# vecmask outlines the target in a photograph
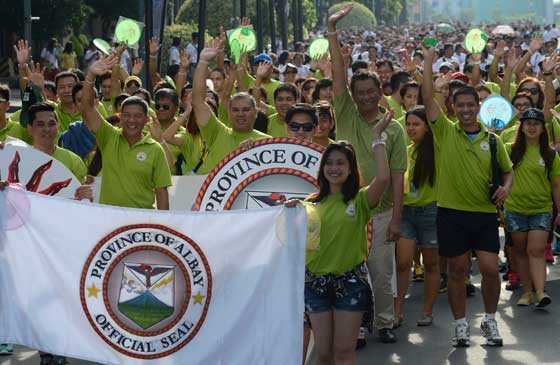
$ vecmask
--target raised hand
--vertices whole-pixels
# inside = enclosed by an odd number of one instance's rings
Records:
[[[332,27],[336,28],[336,24],[347,15],[349,14],[352,9],[353,9],[354,5],[350,3],[334,14],[329,17],[328,21],[328,25]]]
[[[405,52],[404,56],[403,57],[403,64],[408,72],[411,73],[413,73],[417,71],[417,67],[412,58],[408,52]]]
[[[261,62],[258,67],[256,73],[256,78],[260,80],[262,80],[266,78],[270,73],[272,71],[273,65],[271,62],[265,61],[266,62]]]
[[[440,90],[446,86],[451,80],[451,72],[446,73],[448,74],[442,74],[435,80],[434,84],[435,90]]]
[[[163,140],[162,135],[162,130],[161,125],[157,117],[150,117],[151,122],[147,124],[148,127],[153,139],[160,143],[162,143]]]
[[[515,49],[510,49],[507,55],[506,60],[506,68],[514,68],[516,65],[519,59],[517,56],[516,51]]]
[[[161,46],[160,41],[158,37],[152,37],[149,41],[149,52],[151,56],[157,56],[160,50]]]
[[[503,40],[498,40],[497,44],[496,45],[494,53],[494,57],[502,57],[505,53],[506,42]]]
[[[539,37],[535,37],[531,40],[530,45],[530,49],[531,53],[533,53],[537,51],[543,46],[544,42],[543,38]]]
[[[542,64],[543,73],[544,72],[552,72],[558,64],[559,60],[559,56],[557,55],[552,55],[554,56],[546,57]]]
[[[240,22],[240,26],[242,27],[251,25],[251,22],[249,18],[247,17],[243,17]]]
[[[219,51],[222,49],[223,45],[223,41],[219,38],[215,38],[215,39],[208,43],[207,45],[202,51],[200,55],[200,60],[203,61],[208,62],[215,58]]]
[[[144,60],[141,58],[137,58],[133,63],[132,74],[136,76],[138,76],[141,74],[144,64]]]
[[[36,85],[39,89],[43,90],[45,81],[44,76],[44,68],[41,68],[41,67],[40,63],[35,63],[31,62],[30,65],[26,64],[23,66],[26,71],[27,75],[28,75],[26,79]]]
[[[375,124],[373,128],[373,134],[375,139],[378,139],[381,135],[382,133],[387,127],[392,120],[394,116],[394,111],[393,109],[389,109],[385,114],[382,120]]]
[[[188,70],[191,63],[191,61],[189,55],[186,51],[182,50],[181,49],[180,56],[180,68],[181,70],[186,71]]]
[[[28,41],[23,39],[21,39],[16,43],[18,44],[13,46],[14,50],[15,51],[17,60],[20,65],[27,63],[30,57],[31,53],[31,47],[28,46]]]
[[[431,65],[435,62],[436,56],[436,52],[434,47],[430,46],[426,49],[425,47],[422,47],[422,51],[424,56],[424,63],[430,65]]]
[[[125,50],[126,50],[127,46],[125,43],[120,43],[115,52],[118,56],[119,61],[121,57]]]
[[[97,61],[89,67],[88,72],[92,73],[93,75],[100,76],[106,73],[111,70],[113,66],[119,62],[119,60],[116,54],[115,53],[107,57],[101,58],[101,59]]]

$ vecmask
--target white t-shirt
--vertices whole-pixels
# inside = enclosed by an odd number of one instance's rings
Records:
[[[180,63],[180,53],[178,48],[174,46],[172,46],[169,51],[169,64],[170,66],[175,64],[179,65]]]
[[[191,63],[196,64],[198,60],[198,52],[196,47],[193,43],[189,43],[186,48],[186,52],[187,52],[191,61]]]
[[[47,60],[48,66],[49,68],[54,69],[58,68],[58,61],[54,52],[55,51],[51,52],[46,48],[44,48],[41,53],[41,58],[43,58]]]

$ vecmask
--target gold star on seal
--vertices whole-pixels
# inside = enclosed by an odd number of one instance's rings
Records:
[[[93,297],[98,298],[98,294],[101,290],[96,287],[94,282],[90,287],[87,288],[88,292],[88,297]]]
[[[203,300],[205,296],[203,296],[199,291],[196,295],[192,296],[193,300],[194,300],[194,304],[202,304],[202,300]]]

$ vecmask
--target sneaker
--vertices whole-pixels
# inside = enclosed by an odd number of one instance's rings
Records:
[[[417,325],[422,327],[427,326],[431,326],[433,322],[433,315],[429,315],[424,313],[421,318],[417,321]]]
[[[507,270],[508,266],[507,262],[500,257],[498,257],[498,271],[501,273],[505,273]]]
[[[503,340],[499,333],[497,323],[495,319],[489,319],[481,321],[481,329],[486,340],[486,345],[493,347],[499,347],[503,346]]]
[[[382,343],[396,343],[397,339],[392,329],[388,328],[384,328],[379,330],[379,338]]]
[[[49,354],[42,354],[44,355],[40,355],[40,365],[53,365],[53,356]]]
[[[528,306],[533,303],[533,296],[531,292],[525,292],[517,302],[517,306]]]
[[[546,248],[545,249],[545,258],[547,263],[554,263],[554,256],[552,250],[552,248],[550,244],[547,244]]]
[[[560,242],[557,238],[555,242],[552,246],[552,249],[553,255],[560,255]]]
[[[542,294],[537,294],[536,297],[536,307],[539,308],[543,308],[547,306],[552,302],[550,297],[547,293],[543,292]]]
[[[467,279],[465,280],[466,292],[467,296],[471,297],[475,295],[476,289],[474,285],[472,283],[469,276]]]
[[[401,326],[404,322],[404,318],[402,314],[395,314],[393,324],[393,329],[395,329]]]
[[[507,283],[505,289],[509,291],[513,291],[517,289],[521,286],[520,284],[520,280],[519,276],[516,272],[512,271],[510,271],[508,278],[508,285]]]
[[[356,346],[356,350],[363,348],[367,345],[366,336],[366,331],[364,327],[360,327],[359,333]]]
[[[415,282],[420,282],[424,281],[424,270],[422,265],[417,265],[419,266],[415,266],[412,281]]]
[[[53,356],[53,358],[52,365],[66,365],[67,363],[66,357],[60,356]]]
[[[452,345],[455,347],[469,347],[470,345],[470,328],[468,324],[462,323],[458,323],[460,324],[456,324],[455,331],[455,335],[452,340]]]
[[[447,289],[448,279],[446,274],[440,274],[440,284],[439,293],[443,293],[447,292]]]
[[[13,344],[0,344],[0,355],[9,355],[13,354]]]

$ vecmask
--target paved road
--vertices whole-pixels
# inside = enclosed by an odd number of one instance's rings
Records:
[[[450,343],[453,333],[452,318],[446,294],[440,294],[434,310],[435,315],[434,326],[425,328],[417,327],[416,320],[420,313],[422,300],[422,283],[412,283],[409,292],[410,296],[405,302],[405,324],[397,330],[398,344],[380,344],[375,337],[369,336],[367,347],[358,352],[358,365],[385,364],[403,364],[426,365],[448,364],[457,365],[467,364],[510,365],[533,364],[560,364],[560,258],[557,258],[557,263],[549,266],[547,289],[554,302],[547,311],[516,307],[515,304],[520,295],[520,291],[513,293],[505,291],[503,282],[497,318],[500,330],[504,340],[504,348],[487,348],[480,345],[484,343],[479,327],[483,309],[480,290],[480,275],[474,275],[473,281],[477,287],[476,296],[468,299],[468,318],[471,328],[471,347],[467,349],[454,349]],[[38,352],[17,346],[14,354],[0,359],[0,365],[24,364],[29,365],[39,365]],[[70,365],[94,365],[90,362],[70,359]],[[312,353],[308,364],[314,363]]]

